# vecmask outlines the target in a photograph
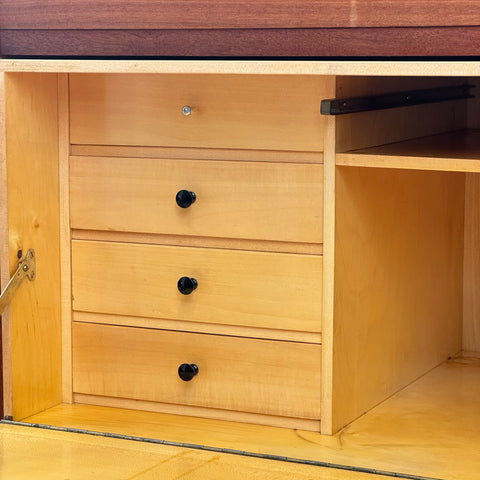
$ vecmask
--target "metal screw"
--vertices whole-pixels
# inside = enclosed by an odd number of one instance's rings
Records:
[[[27,265],[23,265],[23,271],[26,272],[29,270],[29,266]]]
[[[192,114],[192,108],[190,106],[186,105],[184,107],[183,105],[182,111],[183,115],[187,116]]]

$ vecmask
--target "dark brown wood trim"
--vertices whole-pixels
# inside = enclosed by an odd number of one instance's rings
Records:
[[[365,28],[343,29],[283,29],[251,30],[125,30],[0,30],[0,55],[9,57],[28,56],[108,57],[296,57],[411,56],[480,56],[480,27],[444,27],[440,28]]]
[[[66,2],[62,0],[0,0],[0,28],[9,29],[159,29],[280,28],[384,27],[401,26],[453,26],[480,25],[480,3],[476,0],[288,0],[223,0],[219,1],[205,0],[78,0]]]

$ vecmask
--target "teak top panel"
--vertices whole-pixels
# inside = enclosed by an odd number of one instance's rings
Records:
[[[410,0],[371,0],[367,1],[345,0],[247,0],[240,2],[233,0],[212,1],[208,0],[184,0],[180,2],[169,0],[152,0],[141,2],[133,0],[78,0],[74,2],[55,0],[34,1],[30,0],[0,0],[0,28],[7,29],[219,29],[246,28],[269,28],[362,27],[480,25],[480,4],[473,0]]]

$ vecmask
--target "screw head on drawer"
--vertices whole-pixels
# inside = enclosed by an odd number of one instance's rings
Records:
[[[192,108],[190,106],[186,105],[184,107],[183,105],[182,111],[183,115],[187,116],[191,115],[192,111]]]
[[[178,374],[180,378],[184,381],[190,381],[198,374],[199,370],[198,366],[195,364],[190,364],[184,363],[179,366],[178,370]]]

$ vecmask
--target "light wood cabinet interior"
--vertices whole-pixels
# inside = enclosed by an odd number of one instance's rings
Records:
[[[207,73],[179,73],[183,91],[199,84],[216,107],[199,129],[189,130],[178,142],[156,136],[137,117],[152,125],[156,104],[166,96],[157,92],[151,104],[145,97],[145,83],[176,88],[168,74],[120,75],[114,72],[67,74],[72,65],[67,62],[63,73],[8,72],[2,75],[1,92],[3,187],[8,193],[2,216],[2,285],[17,262],[18,250],[36,249],[39,273],[35,284],[22,286],[3,320],[5,413],[20,421],[44,410],[87,398],[75,395],[73,385],[81,383],[72,369],[72,323],[97,330],[114,328],[153,332],[157,315],[161,321],[159,331],[249,342],[272,342],[280,352],[296,343],[313,352],[310,367],[316,373],[309,388],[318,405],[305,416],[290,411],[287,398],[275,393],[278,409],[258,412],[262,419],[246,415],[252,413],[233,403],[237,420],[279,425],[278,416],[288,416],[288,426],[301,425],[318,413],[310,427],[329,436],[461,351],[480,351],[480,310],[477,292],[480,278],[478,197],[480,189],[478,98],[324,118],[319,114],[321,98],[347,97],[466,83],[480,86],[480,77],[472,77],[469,65],[455,77],[446,77],[444,67],[425,66],[425,75],[408,64],[400,76],[394,68],[376,71],[373,66],[333,66],[322,73],[272,75],[273,65],[243,74],[223,72],[210,83]],[[115,309],[133,290],[115,289],[134,267],[151,258],[145,251],[166,252],[157,262],[166,264],[180,252],[196,252],[204,248],[203,263],[210,265],[220,258],[223,277],[231,267],[233,280],[245,286],[249,274],[276,258],[284,276],[268,278],[279,290],[263,295],[259,281],[257,299],[248,292],[231,302],[233,310],[223,322],[209,313],[208,301],[200,317],[194,311],[175,319],[142,299],[143,291],[122,310]],[[240,196],[259,192],[251,184],[266,185],[266,195],[279,195],[277,213],[252,214],[260,197],[250,196],[246,203],[212,204],[187,244],[178,239],[187,234],[167,207],[155,221],[167,226],[142,229],[144,212],[136,218],[134,202],[145,190],[139,181],[128,205],[113,204],[114,223],[102,195],[114,196],[118,187],[101,183],[116,176],[128,184],[131,178],[130,165],[154,165],[157,158],[166,160],[169,174],[191,164],[209,178],[236,185]],[[102,116],[95,113],[111,92],[114,101],[125,87],[142,96],[135,116],[123,115],[119,127],[115,111],[106,109],[107,124],[99,127]],[[278,105],[267,95],[268,108],[262,111],[262,92],[286,92]],[[123,251],[116,256],[96,249],[96,268],[88,249],[97,246]],[[228,234],[228,210],[237,208],[239,213]],[[102,285],[84,280],[97,268]],[[78,184],[99,181],[99,189],[85,190]],[[175,95],[167,98],[173,112],[187,101],[173,102]],[[149,187],[141,208],[145,209],[156,187]],[[223,82],[236,88],[216,96]],[[91,395],[106,398],[114,395],[94,390]],[[252,304],[257,314],[241,315]],[[236,297],[223,278],[220,286]],[[217,129],[211,138],[201,129]],[[229,121],[219,121],[224,108]],[[104,159],[98,172],[96,158]],[[146,168],[145,179],[155,175]],[[282,314],[289,321],[282,326]]]

